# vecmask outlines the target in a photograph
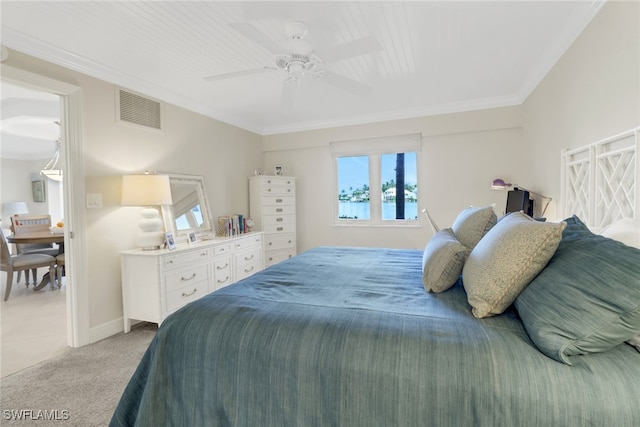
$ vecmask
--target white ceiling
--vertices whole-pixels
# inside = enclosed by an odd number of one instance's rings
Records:
[[[521,104],[602,6],[601,0],[572,0],[568,1],[391,1],[285,2],[97,1],[2,1],[2,43],[8,47],[114,83],[134,91],[178,105],[261,134],[268,134]],[[305,39],[321,58],[336,46],[372,35],[382,47],[380,51],[324,65],[327,70],[372,88],[366,95],[356,95],[305,74],[293,110],[281,108],[281,97],[286,71],[278,70],[217,81],[205,81],[207,76],[275,65],[273,54],[235,29],[228,23],[248,23],[280,46],[287,41],[284,26],[291,21],[303,21],[310,29]]]
[[[0,81],[1,102],[0,107],[0,158],[24,160],[35,160],[49,158],[55,153],[57,140],[60,133],[59,126],[55,123],[60,121],[60,101],[57,95],[32,90]]]

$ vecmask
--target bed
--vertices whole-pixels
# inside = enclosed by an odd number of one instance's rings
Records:
[[[640,426],[640,350],[633,345],[640,332],[640,249],[592,232],[578,215],[561,222],[542,223],[515,212],[497,222],[489,207],[464,209],[450,228],[431,239],[425,250],[340,247],[317,247],[189,304],[163,322],[122,396],[110,425],[241,426],[469,426]],[[493,300],[485,292],[500,281],[504,285]],[[517,244],[525,232],[532,247]],[[517,281],[522,288],[512,290]]]

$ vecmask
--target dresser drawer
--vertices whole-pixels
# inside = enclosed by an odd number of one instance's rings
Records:
[[[267,216],[268,215],[296,215],[296,210],[295,205],[291,204],[284,204],[280,205],[265,205],[263,208],[263,215]]]
[[[281,223],[279,224],[265,224],[263,227],[263,231],[266,233],[295,233],[296,229],[296,223]]]
[[[190,283],[180,288],[167,292],[167,298],[166,302],[167,308],[167,312],[170,313],[180,308],[188,303],[198,299],[202,297],[208,293],[208,284],[205,280],[200,282]]]
[[[291,248],[295,249],[296,243],[296,235],[293,233],[279,233],[277,234],[269,234],[265,236],[265,252],[277,249],[286,249]]]
[[[163,264],[165,268],[178,268],[185,265],[195,262],[199,260],[206,260],[209,256],[209,248],[202,248],[202,249],[191,251],[170,256],[163,257]]]
[[[294,248],[287,248],[289,249],[270,250],[265,252],[265,267],[273,265],[290,258],[295,257],[296,253]]]
[[[223,245],[219,245],[212,248],[214,256],[218,256],[230,253],[231,251],[231,245],[229,244],[225,244]]]
[[[228,257],[214,261],[214,289],[216,290],[231,283],[232,268],[231,267],[231,259]]]
[[[271,215],[263,217],[263,223],[264,227],[276,225],[289,224],[295,224],[296,219],[296,215]]]
[[[241,263],[236,266],[236,281],[240,280],[249,276],[261,270],[263,264],[261,256],[255,258],[251,261]]]
[[[284,205],[295,206],[295,197],[291,196],[262,196],[261,199],[262,204],[264,207],[271,206],[282,206]]]
[[[253,263],[256,261],[262,261],[262,248],[255,248],[255,249],[247,251],[237,254],[236,259],[236,266],[239,267],[249,264]]]
[[[207,264],[200,264],[191,266],[182,270],[169,273],[165,276],[165,283],[167,291],[181,288],[190,283],[196,283],[202,281],[206,282],[209,278],[209,269]]]
[[[257,247],[261,249],[262,245],[262,235],[256,235],[252,236],[245,236],[237,239],[233,242],[235,251],[247,249],[254,247]]]
[[[260,180],[259,191],[264,194],[291,194],[291,195],[295,194],[295,182],[293,179],[285,177],[271,177]]]

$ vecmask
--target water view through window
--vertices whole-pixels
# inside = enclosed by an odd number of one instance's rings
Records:
[[[417,157],[416,152],[408,153],[385,154],[380,156],[380,183],[371,190],[370,185],[370,157],[366,156],[338,157],[338,195],[339,219],[369,220],[371,216],[371,198],[376,196],[381,203],[380,217],[384,220],[404,219],[409,220],[417,219],[418,215],[417,175],[416,170]],[[403,192],[398,192],[398,188],[404,188]]]

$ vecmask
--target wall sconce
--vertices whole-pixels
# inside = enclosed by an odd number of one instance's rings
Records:
[[[491,188],[497,190],[506,190],[512,187],[515,190],[521,190],[526,191],[533,195],[535,195],[547,201],[541,213],[541,217],[543,217],[549,205],[553,198],[545,196],[522,187],[516,184],[508,183],[501,178],[497,178],[492,181]]]
[[[158,211],[154,206],[167,205],[172,204],[172,199],[168,175],[157,175],[145,173],[144,175],[124,175],[122,183],[122,192],[121,205],[126,206],[145,206],[141,214],[141,219],[138,225],[140,230],[137,236],[136,242],[141,249],[145,250],[151,250],[160,248],[164,241],[163,223]]]

